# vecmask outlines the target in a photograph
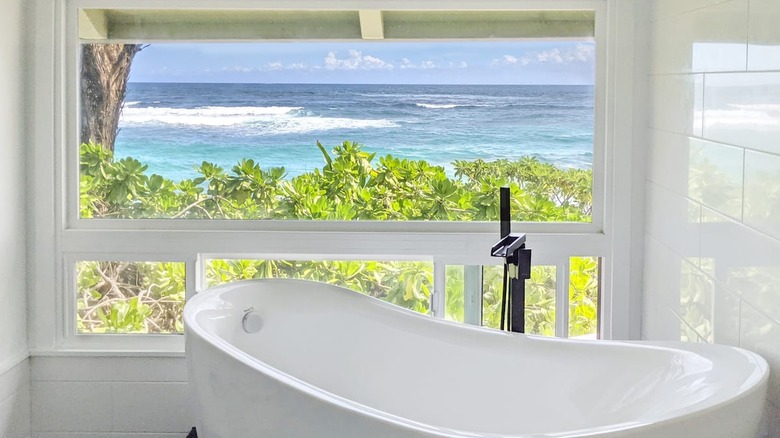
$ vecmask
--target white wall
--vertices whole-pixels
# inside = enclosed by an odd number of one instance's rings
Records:
[[[0,335],[0,412],[0,436],[5,437],[29,436],[29,380],[26,321],[25,218],[25,145],[24,124],[26,107],[24,99],[25,51],[25,21],[24,0],[3,0],[0,18],[0,199],[2,203],[2,213],[0,217]]]
[[[174,438],[183,438],[195,423],[188,412],[186,365],[183,357],[105,356],[101,357],[79,356],[38,356],[31,358],[32,412],[32,438]]]
[[[643,337],[649,339],[681,339],[696,342],[715,342],[744,347],[762,354],[772,365],[768,412],[775,429],[768,436],[780,436],[778,417],[780,402],[780,27],[780,2],[773,0],[656,0],[651,15],[652,41],[648,164]]]

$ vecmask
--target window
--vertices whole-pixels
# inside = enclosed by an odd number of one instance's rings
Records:
[[[185,264],[173,262],[128,262],[106,261],[82,261],[75,264],[77,284],[77,309],[76,324],[78,333],[183,333],[182,313],[185,295]]]
[[[451,11],[436,4],[424,10],[337,10],[312,2],[310,11],[283,11],[262,0],[242,10],[188,10],[182,2],[159,9],[123,9],[119,1],[106,10],[99,0],[77,0],[64,7],[62,66],[55,66],[55,96],[39,96],[61,104],[51,117],[62,130],[51,134],[48,143],[57,145],[52,176],[39,169],[37,184],[48,184],[50,197],[36,200],[36,211],[44,211],[46,202],[57,206],[54,218],[42,214],[37,225],[54,230],[56,244],[44,242],[35,252],[39,263],[56,266],[57,276],[33,285],[39,297],[56,294],[56,324],[35,318],[59,349],[110,349],[181,350],[181,336],[102,336],[100,332],[176,333],[182,329],[175,321],[159,331],[147,322],[150,313],[132,298],[151,290],[146,279],[134,284],[118,302],[139,308],[127,330],[118,328],[97,284],[98,268],[128,263],[148,275],[169,270],[178,290],[158,295],[169,309],[180,309],[181,300],[212,284],[249,274],[239,268],[271,263],[288,264],[294,273],[329,265],[328,271],[375,268],[415,271],[413,293],[423,293],[409,308],[458,321],[489,325],[495,263],[487,252],[499,234],[490,212],[496,206],[491,191],[505,169],[487,162],[496,157],[491,146],[463,156],[460,148],[430,166],[438,169],[424,178],[409,178],[403,183],[425,185],[427,192],[416,187],[395,201],[402,215],[353,216],[354,204],[376,196],[356,190],[340,206],[327,199],[306,204],[306,215],[282,217],[300,206],[287,199],[284,207],[256,202],[250,211],[241,202],[270,192],[253,184],[291,186],[294,178],[313,172],[323,175],[341,165],[340,156],[351,162],[374,152],[371,177],[396,164],[383,152],[369,149],[374,144],[343,131],[320,144],[306,140],[310,152],[277,162],[219,152],[187,157],[186,151],[167,164],[159,161],[176,138],[188,145],[224,141],[229,134],[212,128],[230,118],[252,117],[251,123],[279,126],[280,115],[297,118],[310,102],[278,100],[251,110],[235,111],[247,103],[184,106],[181,95],[203,98],[177,85],[130,84],[113,157],[94,145],[81,146],[81,129],[89,123],[83,112],[82,46],[115,43],[151,44],[148,56],[156,45],[171,48],[187,44],[225,48],[240,41],[285,48],[355,44],[371,48],[373,38],[408,50],[423,42],[444,45],[463,40],[462,47],[548,40],[570,47],[591,47],[593,57],[592,88],[582,93],[582,129],[571,133],[586,139],[590,150],[582,153],[589,161],[571,181],[575,198],[544,185],[558,176],[548,166],[554,159],[538,157],[538,172],[550,179],[516,182],[518,189],[537,184],[550,200],[572,208],[547,223],[527,214],[514,224],[515,231],[527,232],[535,269],[530,285],[533,332],[561,336],[593,334],[598,324],[606,336],[628,336],[627,323],[612,306],[627,301],[613,288],[617,269],[614,220],[605,220],[608,209],[614,208],[613,164],[619,136],[612,131],[621,117],[607,110],[617,99],[606,72],[619,66],[603,56],[614,35],[607,36],[608,0],[574,0],[556,3],[544,11],[524,0],[510,7],[479,3],[480,11]],[[411,102],[405,111],[430,114],[427,127],[451,121],[461,103],[454,92],[437,93],[436,87],[452,84],[428,84],[432,89],[406,92],[422,98]],[[398,132],[415,139],[395,160],[417,163],[423,145],[435,140],[429,131],[414,137],[411,123]],[[423,217],[406,212],[406,202],[429,196],[428,214],[447,200],[446,214]],[[590,260],[584,298],[570,292],[583,253]],[[231,201],[207,207],[198,194],[224,196],[218,185],[234,186]],[[581,317],[590,320],[593,307],[602,318],[585,330],[569,330],[571,322]],[[331,114],[328,119],[368,120],[376,123],[363,106],[354,114]],[[201,116],[211,117],[196,134],[176,127]],[[143,137],[160,139],[160,150],[129,148]],[[545,209],[533,199],[516,199],[515,211]],[[450,185],[472,177],[474,184],[453,196]],[[335,101],[333,87],[324,87],[315,99]],[[352,62],[349,52],[335,50],[334,62]],[[363,49],[362,62],[387,62]],[[463,218],[459,210],[474,212],[482,208],[484,214]],[[278,99],[289,93],[290,85],[278,86]],[[252,87],[234,86],[239,94],[253,93]],[[570,104],[577,99],[563,92],[558,98]],[[345,139],[362,144],[361,150],[350,149]],[[201,163],[210,160],[223,169],[224,178],[215,167]],[[170,102],[163,102],[164,93],[178,93]],[[423,60],[401,55],[419,67]],[[309,159],[322,160],[319,164],[300,164]],[[391,196],[402,188],[384,188]],[[480,123],[483,134],[496,134]],[[47,157],[42,145],[35,156]],[[456,159],[469,162],[456,169]],[[342,176],[331,183],[348,183]],[[511,92],[495,97],[509,100]],[[224,87],[217,98],[227,99]],[[378,84],[350,84],[355,88]],[[320,113],[301,117],[327,117]],[[243,139],[236,129],[234,141]],[[272,170],[282,164],[285,172]],[[47,306],[41,298],[34,305]],[[281,128],[274,135],[287,135]]]
[[[181,43],[134,45],[83,43],[81,49],[81,137],[80,199],[82,219],[109,218],[438,221],[497,221],[497,187],[513,187],[515,220],[527,222],[591,222],[593,191],[595,46],[591,37],[572,41],[365,42]],[[121,114],[102,89],[105,58],[119,60],[116,75],[132,64]]]
[[[213,259],[206,262],[206,280],[209,287],[241,280],[264,278],[292,278],[309,280],[338,285],[420,313],[427,313],[431,310],[430,299],[433,288],[433,263],[418,261],[377,261],[343,260],[302,261],[294,260],[259,260]]]

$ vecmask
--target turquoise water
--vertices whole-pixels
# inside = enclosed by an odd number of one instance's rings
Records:
[[[214,162],[228,170],[243,158],[252,158],[264,168],[284,166],[289,177],[321,167],[325,162],[315,144],[318,140],[329,149],[347,139],[363,144],[365,150],[404,158],[425,160],[452,170],[451,161],[458,160],[517,158],[528,155],[564,167],[590,168],[592,164],[593,136],[593,86],[413,85],[210,84],[130,83],[115,148],[116,157],[132,156],[149,165],[149,171],[176,180],[198,176],[193,167],[204,161]]]

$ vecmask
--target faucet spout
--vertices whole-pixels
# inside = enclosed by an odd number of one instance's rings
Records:
[[[531,262],[531,250],[526,248],[526,234],[511,234],[510,203],[510,188],[502,187],[500,193],[501,239],[491,248],[491,256],[504,258],[504,274],[502,294],[501,317],[500,328],[519,333],[525,333],[525,280],[530,278]]]

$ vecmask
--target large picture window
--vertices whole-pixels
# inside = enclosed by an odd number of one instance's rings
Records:
[[[289,220],[497,221],[497,191],[500,186],[513,187],[515,220],[531,222],[591,222],[593,182],[595,47],[592,37],[575,40],[420,42],[304,42],[224,44],[217,43],[83,44],[81,50],[81,120],[89,121],[81,126],[81,218],[268,219]],[[104,75],[127,75],[127,84],[115,80],[106,93]],[[113,59],[124,62],[108,66],[100,64]]]
[[[188,298],[211,286],[242,279],[272,277],[301,278],[338,284],[416,311],[459,322],[494,327],[497,321],[500,262],[488,253],[498,236],[498,189],[512,187],[513,230],[526,233],[533,256],[526,311],[532,334],[565,337],[627,336],[627,321],[614,319],[613,304],[627,301],[615,289],[614,221],[605,219],[613,206],[614,123],[607,123],[616,98],[606,71],[618,66],[607,61],[608,0],[563,0],[540,11],[538,2],[483,2],[471,10],[448,10],[437,2],[404,9],[338,10],[312,0],[311,9],[285,10],[266,0],[240,2],[239,9],[220,9],[220,2],[204,2],[195,10],[176,0],[163,9],[127,1],[75,0],[64,5],[62,63],[55,66],[54,121],[54,175],[42,175],[51,182],[55,239],[35,256],[57,268],[50,287],[57,292],[51,342],[61,349],[181,351],[181,312]]]

